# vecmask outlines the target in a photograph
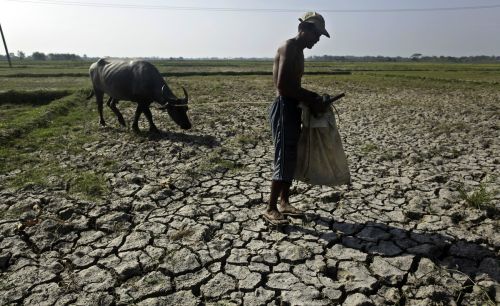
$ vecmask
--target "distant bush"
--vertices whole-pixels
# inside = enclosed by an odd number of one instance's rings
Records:
[[[48,59],[51,60],[80,60],[82,59],[79,55],[67,53],[57,54],[53,53],[49,53],[48,55]]]
[[[46,60],[47,58],[47,57],[44,53],[40,52],[33,52],[33,54],[31,56],[32,59],[35,60]]]

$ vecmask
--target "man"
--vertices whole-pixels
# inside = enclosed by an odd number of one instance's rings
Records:
[[[309,12],[299,19],[298,36],[288,40],[278,49],[274,60],[273,73],[274,84],[277,90],[277,97],[271,107],[270,112],[270,119],[275,150],[274,161],[274,168],[269,202],[263,217],[271,223],[277,225],[287,223],[286,215],[299,216],[304,213],[289,204],[289,193],[296,166],[297,148],[301,127],[301,111],[298,105],[301,101],[315,112],[323,112],[327,109],[324,100],[329,99],[326,95],[322,97],[315,93],[301,87],[301,80],[304,70],[304,55],[302,51],[306,48],[310,49],[319,41],[321,34],[330,37],[325,28],[325,21],[319,13]],[[280,202],[278,207],[278,197],[280,197]]]

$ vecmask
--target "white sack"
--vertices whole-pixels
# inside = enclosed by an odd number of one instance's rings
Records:
[[[346,184],[350,184],[350,174],[346,157],[336,123],[335,116],[332,108],[317,118],[312,115],[307,106],[301,104],[302,112],[302,129],[298,144],[297,167],[295,173],[295,179],[314,185],[321,185],[332,186]]]

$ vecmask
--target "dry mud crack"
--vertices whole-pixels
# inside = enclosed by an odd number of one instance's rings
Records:
[[[499,94],[486,91],[465,97],[462,91],[442,93],[436,91],[386,90],[381,95],[344,86],[345,92],[353,92],[339,106],[341,113],[341,130],[354,182],[352,187],[330,188],[295,184],[292,203],[307,211],[307,218],[294,220],[281,231],[268,229],[260,216],[268,196],[272,151],[265,106],[250,105],[243,108],[192,107],[195,130],[184,133],[178,131],[159,113],[154,114],[159,127],[170,131],[154,139],[130,136],[130,132],[116,128],[94,129],[103,139],[85,146],[85,154],[58,157],[62,163],[103,172],[111,191],[104,201],[87,201],[68,196],[63,186],[50,190],[34,187],[21,190],[0,189],[0,209],[5,212],[0,222],[0,304],[53,305],[211,305],[337,305],[453,305],[500,304],[500,286],[498,212],[499,195],[491,191],[490,211],[468,207],[459,190],[464,186],[470,191],[481,186],[490,191],[498,188],[499,158]],[[101,161],[103,157],[118,161],[113,171],[106,170]],[[131,109],[123,112],[131,116]],[[208,112],[210,120],[203,120]]]

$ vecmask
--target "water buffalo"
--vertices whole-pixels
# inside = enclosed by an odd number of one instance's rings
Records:
[[[108,61],[104,59],[100,59],[90,66],[89,72],[93,87],[93,91],[88,98],[91,98],[95,94],[97,102],[101,125],[106,126],[103,116],[103,96],[105,92],[110,97],[107,104],[116,115],[121,125],[126,125],[122,115],[115,105],[120,100],[126,100],[138,103],[132,127],[134,131],[138,131],[138,119],[143,112],[149,122],[150,132],[155,133],[159,132],[152,119],[152,115],[149,107],[152,102],[156,102],[163,106],[159,109],[166,109],[169,115],[173,120],[177,124],[183,129],[191,129],[191,124],[187,115],[188,105],[188,96],[187,91],[183,88],[185,98],[178,99],[172,92],[155,66],[146,61]]]

